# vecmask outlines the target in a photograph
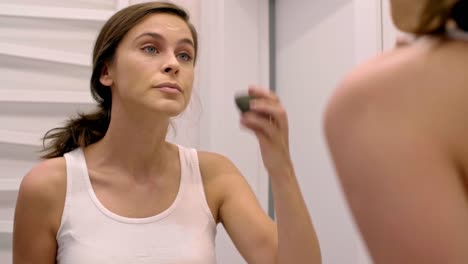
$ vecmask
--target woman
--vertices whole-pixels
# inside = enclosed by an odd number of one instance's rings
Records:
[[[435,1],[427,0],[410,1],[395,0],[391,2],[393,20],[399,29],[417,36],[416,40],[380,56],[357,68],[343,81],[330,101],[325,116],[325,130],[332,156],[349,204],[372,257],[376,263],[468,263],[468,189],[466,172],[468,168],[468,103],[468,36],[468,1],[446,0]]]
[[[295,176],[288,148],[288,131],[286,113],[274,95],[256,87],[249,88],[250,95],[256,98],[251,104],[251,111],[242,115],[240,123],[253,131],[258,138],[264,163],[272,182],[277,213],[278,225],[272,222],[259,205],[254,194],[236,167],[227,159],[219,154],[197,151],[169,143],[165,139],[171,117],[177,116],[186,108],[191,96],[198,42],[196,32],[184,10],[174,4],[153,2],[131,6],[116,13],[103,27],[97,39],[93,54],[92,93],[99,104],[99,111],[70,121],[66,127],[52,131],[45,137],[53,141],[46,151],[45,160],[29,172],[22,181],[15,211],[13,258],[14,264],[37,263],[215,263],[214,242],[216,223],[222,223],[240,252],[249,263],[320,263],[320,253],[315,233]]]

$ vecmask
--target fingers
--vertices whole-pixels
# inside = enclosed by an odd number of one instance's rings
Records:
[[[271,99],[253,99],[251,102],[250,108],[252,112],[257,114],[265,119],[268,119],[269,123],[275,125],[280,129],[287,129],[287,116],[286,112],[279,102]]]
[[[250,85],[248,91],[250,96],[254,98],[251,102],[250,107],[251,111],[258,113],[271,119],[281,128],[287,128],[287,117],[286,112],[280,103],[279,97],[268,89],[258,86]]]
[[[277,171],[278,168],[289,166],[290,162],[287,113],[281,104],[278,97],[272,92],[267,89],[256,86],[250,86],[248,92],[250,99],[249,111],[243,112],[241,119],[241,124],[253,132],[257,138],[265,167],[270,172]]]
[[[254,131],[257,135],[258,136],[260,135],[264,137],[270,141],[274,140],[275,136],[277,133],[278,128],[274,125],[272,120],[267,117],[263,116],[260,115],[253,112],[247,112],[242,115],[241,122],[241,124],[250,129]]]
[[[256,86],[249,86],[249,95],[253,98],[250,102],[250,110],[242,115],[241,123],[246,127],[254,131],[259,137],[260,135],[266,139],[273,141],[282,140],[283,138],[287,138],[288,132],[288,124],[287,115],[285,110],[279,101],[279,98],[272,92],[267,89]]]
[[[263,88],[259,86],[255,86],[251,85],[248,90],[250,96],[259,99],[268,99],[274,101],[279,102],[279,98],[272,92],[269,89]]]

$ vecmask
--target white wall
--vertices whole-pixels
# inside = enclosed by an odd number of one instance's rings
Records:
[[[13,0],[0,2],[0,83],[0,152],[0,263],[11,263],[11,238],[13,213],[20,180],[25,174],[38,160],[39,138],[49,129],[57,126],[75,111],[91,109],[91,97],[89,93],[90,51],[97,31],[106,17],[112,13],[112,4],[101,0],[85,3],[90,10],[82,10],[84,3],[79,1],[44,1],[42,6],[29,6],[38,2],[30,0]],[[69,16],[74,17],[74,20],[62,19]],[[53,17],[61,19],[50,19],[46,17]],[[65,7],[75,9],[61,9]]]
[[[201,142],[201,148],[222,153],[232,159],[247,179],[260,201],[263,207],[267,209],[267,180],[260,157],[257,143],[253,135],[240,129],[239,120],[239,115],[234,103],[234,95],[237,91],[246,90],[249,84],[262,84],[268,86],[268,0],[224,0],[207,0],[202,2],[201,14],[202,32],[201,68],[207,72],[200,74],[200,91],[203,108],[201,124],[202,129]],[[218,263],[233,264],[245,263],[235,249],[222,227],[218,229],[217,245]]]
[[[325,105],[337,83],[356,63],[378,52],[380,45],[378,6],[375,1],[329,0],[294,0],[277,0],[276,14],[277,40],[276,54],[277,58],[276,89],[289,114],[290,124],[291,150],[297,173],[307,204],[317,230],[323,254],[323,263],[332,264],[364,264],[370,261],[356,229],[335,174],[326,146],[322,129],[322,119]]]
[[[388,0],[382,0],[382,46],[383,50],[387,50],[392,49],[395,45],[397,36],[403,33],[396,28],[392,20],[391,15],[390,1]]]

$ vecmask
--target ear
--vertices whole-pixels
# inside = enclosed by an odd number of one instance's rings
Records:
[[[104,67],[103,67],[101,72],[100,79],[99,79],[101,84],[105,86],[112,86],[113,82],[113,80],[111,72],[107,63],[106,63]]]

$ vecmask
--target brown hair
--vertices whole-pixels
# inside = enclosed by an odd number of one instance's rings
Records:
[[[176,15],[184,20],[190,28],[194,42],[196,56],[198,48],[198,39],[196,30],[189,20],[189,13],[182,8],[174,4],[166,2],[152,2],[132,5],[115,13],[103,26],[98,36],[94,47],[93,56],[93,68],[90,85],[92,95],[99,107],[97,111],[89,114],[80,113],[78,117],[70,119],[63,127],[55,128],[47,132],[43,139],[44,148],[42,158],[50,158],[59,157],[68,152],[79,147],[84,147],[98,141],[104,137],[110,123],[111,115],[112,98],[111,91],[108,87],[101,84],[100,79],[101,74],[106,64],[111,63],[114,59],[117,46],[128,32],[145,18],[150,15],[156,13],[164,13]],[[46,140],[50,141],[46,146]]]
[[[420,18],[417,26],[412,33],[419,34],[440,34],[445,33],[448,22],[452,20],[456,23],[459,28],[463,30],[468,31],[468,0],[449,0],[445,1],[437,0],[430,0],[427,1],[422,14]]]

